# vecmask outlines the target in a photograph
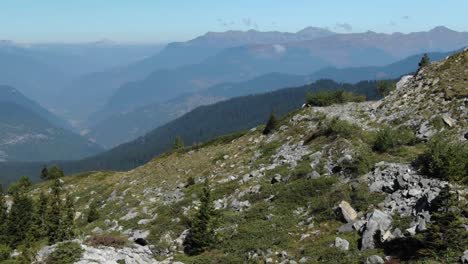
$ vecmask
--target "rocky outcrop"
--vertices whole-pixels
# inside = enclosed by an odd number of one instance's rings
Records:
[[[362,244],[361,249],[366,250],[375,248],[376,244],[374,240],[376,236],[380,236],[380,241],[384,241],[386,236],[388,236],[387,232],[390,230],[392,222],[392,217],[387,214],[377,209],[367,215],[367,222],[364,229],[362,237]]]
[[[160,262],[153,258],[153,253],[148,246],[141,246],[117,248],[104,246],[96,247],[86,245],[81,242],[83,241],[75,240],[74,242],[80,243],[83,253],[79,261],[75,262],[77,264],[116,264],[120,263],[149,264],[166,264],[175,263],[183,264],[179,262],[172,262],[170,259]],[[38,252],[36,256],[36,261],[33,263],[43,263],[56,249],[59,244],[45,247]]]
[[[417,173],[410,165],[394,163],[380,162],[375,165],[375,169],[364,176],[368,182],[370,190],[374,192],[379,192],[388,194],[384,202],[383,207],[384,211],[390,214],[397,213],[404,215],[411,215],[416,216],[424,211],[428,211],[431,203],[438,195],[442,187],[449,183],[433,179],[427,178]]]

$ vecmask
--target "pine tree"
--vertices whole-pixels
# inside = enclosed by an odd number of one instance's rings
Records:
[[[421,254],[426,256],[438,258],[442,256],[447,256],[460,254],[464,250],[463,245],[468,245],[468,232],[463,227],[463,218],[459,210],[460,206],[457,197],[450,193],[450,189],[449,185],[445,185],[434,202],[435,211],[431,217],[431,222],[428,226],[427,230],[423,232],[421,241],[424,246],[420,251]]]
[[[64,177],[64,172],[60,168],[56,166],[52,166],[48,172],[48,179],[53,179],[51,180],[58,179]]]
[[[97,202],[94,201],[90,204],[87,217],[87,222],[90,223],[91,223],[99,219],[98,205]]]
[[[71,240],[74,236],[75,235],[74,230],[74,220],[75,212],[74,203],[71,197],[67,194],[65,204],[65,212],[63,220],[64,238],[66,240]]]
[[[431,64],[430,59],[427,53],[425,54],[424,54],[422,58],[421,59],[421,60],[418,65],[419,65],[419,69],[418,71],[427,66]]]
[[[276,116],[274,112],[273,111],[270,115],[269,119],[263,131],[264,136],[269,134],[275,130],[278,124],[278,122],[276,118]]]
[[[40,178],[43,180],[48,180],[49,178],[49,174],[47,166],[44,166],[42,170],[41,169],[41,173]]]
[[[18,192],[13,195],[13,201],[12,206],[9,213],[6,225],[6,234],[7,234],[10,246],[15,247],[22,242],[25,238],[27,233],[30,229],[32,222],[33,203],[31,198],[29,198],[26,194]]]
[[[36,220],[36,224],[38,227],[38,235],[41,237],[45,237],[47,234],[48,227],[47,226],[47,217],[49,201],[49,197],[43,192],[41,192],[39,196],[39,199],[36,206],[37,207],[36,214],[37,216]]]
[[[8,215],[7,211],[8,209],[6,202],[5,196],[2,185],[0,183],[0,244],[6,244],[6,235],[5,231],[6,227],[6,223]]]
[[[182,138],[179,136],[177,136],[174,141],[172,148],[175,151],[180,150],[184,148],[184,144]]]
[[[60,196],[61,192],[61,184],[59,179],[56,178],[52,187],[51,195],[49,199],[49,206],[48,206],[46,223],[47,229],[47,235],[49,239],[49,244],[53,244],[62,240],[63,233],[61,223],[61,215],[62,205]]]
[[[199,209],[191,223],[189,233],[186,238],[184,242],[184,250],[186,254],[191,255],[197,255],[212,247],[215,243],[214,222],[215,213],[212,204],[210,189],[208,180],[205,180],[205,182],[203,190],[203,194],[201,198],[201,204]]]

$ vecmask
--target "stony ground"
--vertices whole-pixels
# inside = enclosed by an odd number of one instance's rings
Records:
[[[405,77],[394,92],[382,101],[350,104],[319,108],[307,107],[290,114],[282,120],[279,129],[271,135],[262,135],[260,127],[228,140],[219,140],[202,147],[161,156],[143,166],[129,172],[94,172],[63,178],[66,188],[76,200],[77,208],[76,218],[82,234],[79,239],[86,251],[80,263],[115,263],[123,258],[128,263],[170,263],[179,261],[185,263],[203,263],[208,260],[225,264],[228,259],[234,263],[354,263],[360,261],[368,263],[382,263],[386,253],[375,247],[376,243],[400,237],[411,236],[425,229],[430,217],[428,208],[445,183],[421,175],[408,164],[413,154],[420,152],[420,146],[402,148],[399,153],[379,154],[367,173],[352,175],[342,168],[353,163],[369,146],[373,132],[381,128],[383,124],[410,124],[421,139],[427,139],[440,130],[454,130],[464,144],[467,125],[466,91],[457,86],[445,87],[455,81],[442,77],[432,77],[437,69],[445,67],[443,62],[414,77]],[[183,254],[182,243],[187,232],[187,222],[197,209],[202,183],[206,178],[210,181],[214,198],[213,205],[220,215],[219,247],[199,257],[189,258]],[[353,135],[332,137],[313,137],[322,125],[335,117],[355,125]],[[128,244],[121,249],[87,246],[86,239],[97,234],[118,234],[128,239]],[[100,220],[89,224],[85,223],[85,211],[94,200],[99,203]],[[461,56],[445,63],[465,63],[468,55],[465,51]],[[33,193],[49,188],[49,182],[38,184]],[[463,197],[468,193],[464,186],[457,186],[459,192]],[[195,178],[195,185],[187,186],[189,177]],[[136,245],[135,240],[147,242],[146,246]],[[443,126],[432,121],[439,116]],[[41,254],[46,254],[52,248],[46,248]],[[415,109],[415,102],[422,106]]]

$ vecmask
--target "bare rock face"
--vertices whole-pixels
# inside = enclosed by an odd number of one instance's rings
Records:
[[[362,237],[362,250],[372,249],[375,247],[375,243],[374,239],[378,231],[379,232],[382,240],[386,233],[390,230],[392,222],[391,216],[379,210],[375,209],[372,213],[367,214],[367,223],[364,230]]]
[[[169,260],[161,262],[158,261],[153,258],[153,254],[148,246],[141,246],[117,248],[101,246],[99,247],[94,247],[82,244],[82,241],[76,240],[74,242],[80,243],[81,247],[84,251],[82,257],[75,264],[116,264],[123,261],[126,263],[143,264],[153,264],[174,263]],[[56,249],[58,244],[45,247],[38,252],[36,256],[36,263],[43,263]]]
[[[336,207],[336,212],[342,219],[348,223],[350,223],[354,222],[357,218],[357,212],[353,209],[349,203],[345,201],[341,201],[337,208]]]

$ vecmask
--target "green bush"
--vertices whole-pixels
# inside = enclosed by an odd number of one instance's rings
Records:
[[[313,93],[308,93],[306,100],[307,104],[314,106],[329,106],[335,104],[341,104],[349,102],[362,102],[366,100],[366,97],[342,90],[336,91],[320,91]]]
[[[368,149],[362,146],[357,152],[351,161],[346,160],[340,164],[340,170],[346,173],[346,175],[353,176],[359,176],[368,173],[372,168],[375,163],[375,157],[373,153]]]
[[[384,127],[377,132],[376,138],[373,145],[373,150],[379,152],[386,152],[399,146],[406,145],[412,145],[416,143],[417,139],[415,135],[412,130],[406,127],[401,127],[395,130],[388,127]]]
[[[0,244],[0,261],[4,261],[10,258],[10,255],[12,251],[10,247],[4,244]]]
[[[337,117],[333,117],[335,118],[325,120],[320,123],[318,129],[304,141],[308,144],[315,139],[323,136],[325,137],[340,136],[344,138],[350,138],[357,134],[360,129],[357,125],[352,124],[346,121],[342,120]]]
[[[56,249],[49,257],[46,262],[48,264],[71,264],[79,260],[81,257],[84,251],[78,243],[74,242],[66,242],[58,245]]]
[[[422,173],[431,177],[437,178],[454,182],[460,182],[468,185],[468,144],[456,143],[450,142],[450,140],[442,137],[444,135],[438,135],[431,140],[428,144],[425,152],[418,157],[415,164],[420,169]]]
[[[396,89],[396,84],[394,81],[386,80],[382,80],[377,83],[377,89],[379,93],[382,97],[384,97],[388,95],[394,90]]]

